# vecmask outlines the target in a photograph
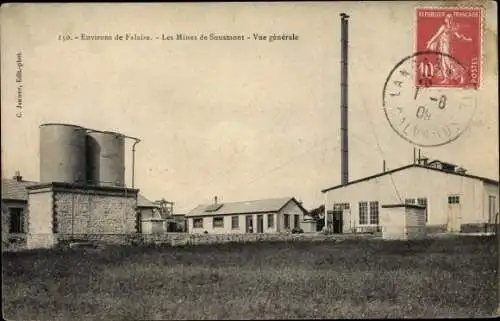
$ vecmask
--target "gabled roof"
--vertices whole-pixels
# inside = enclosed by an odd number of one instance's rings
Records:
[[[304,213],[308,213],[294,197],[287,197],[285,198],[276,198],[248,201],[225,203],[220,203],[218,208],[213,206],[215,204],[201,204],[196,207],[186,214],[186,216],[210,216],[217,215],[236,214],[267,213],[278,212],[290,202],[295,202],[302,210]],[[216,211],[212,209],[217,208]]]
[[[137,207],[148,208],[158,208],[158,206],[140,194],[138,194],[137,197]]]
[[[40,183],[39,182],[29,181],[25,181],[23,180],[19,181],[15,179],[2,179],[2,188],[1,195],[2,199],[11,200],[24,201],[28,201],[28,193],[26,187],[35,185]]]
[[[490,184],[499,185],[499,181],[484,177],[462,173],[454,172],[443,170],[437,168],[415,164],[408,165],[391,170],[356,180],[348,182],[350,183],[335,186],[322,190],[322,193],[332,190],[355,184],[372,179],[387,175],[404,170],[415,167],[439,172],[445,174],[460,176],[479,180]]]

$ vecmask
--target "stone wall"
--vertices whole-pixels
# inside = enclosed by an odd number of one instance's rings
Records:
[[[494,233],[497,231],[497,227],[495,224],[483,223],[478,223],[474,224],[472,223],[470,224],[463,224],[462,223],[460,232],[463,233]]]
[[[57,234],[60,243],[71,241],[92,242],[107,244],[134,245],[166,245],[170,246],[227,243],[241,243],[269,241],[317,241],[328,240],[377,238],[377,236],[369,235],[357,235],[353,234],[349,235],[345,234],[328,235],[314,234],[271,234],[267,233],[257,234],[200,234],[178,233],[166,233],[162,234],[136,234],[132,235],[128,234],[99,234],[79,235]]]
[[[10,217],[9,209],[4,205],[3,200],[2,202],[1,223],[2,243],[2,249],[5,247],[3,246],[8,244],[8,242],[7,238],[9,233]]]
[[[3,234],[2,232],[2,252],[5,251],[16,251],[23,250],[27,248],[26,244],[27,238],[26,234],[19,234],[7,233]]]
[[[121,195],[109,195],[95,194],[91,192],[67,191],[56,191],[54,201],[57,224],[56,233],[69,234],[123,234],[136,232],[136,213],[135,206],[136,200],[134,195],[129,196]]]
[[[435,225],[426,224],[426,231],[428,234],[441,233],[447,233],[447,225],[445,224],[433,224]]]
[[[56,235],[58,243],[79,242],[93,242],[107,244],[112,244],[127,245],[131,244],[137,234],[62,234],[60,233]]]
[[[114,187],[91,186],[62,183],[51,183],[32,186],[28,188],[29,219],[26,240],[28,248],[50,247],[54,245],[59,238],[58,234],[78,235],[109,234],[113,235],[122,234],[135,234],[137,230],[138,219],[136,210],[137,198],[137,190]]]

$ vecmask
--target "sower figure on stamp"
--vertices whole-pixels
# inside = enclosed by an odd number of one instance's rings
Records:
[[[437,51],[443,54],[438,59],[438,67],[439,69],[438,74],[442,79],[441,84],[447,83],[451,80],[459,80],[460,84],[463,84],[465,71],[463,67],[458,64],[455,60],[450,57],[451,53],[451,41],[453,36],[457,37],[457,39],[463,40],[468,42],[472,42],[472,39],[458,33],[458,24],[454,23],[452,14],[446,14],[444,20],[444,24],[440,26],[438,30],[427,43],[427,50]]]

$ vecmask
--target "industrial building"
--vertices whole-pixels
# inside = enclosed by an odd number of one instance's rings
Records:
[[[310,229],[312,225],[309,220],[305,220],[308,213],[296,199],[292,197],[225,203],[218,203],[216,196],[213,204],[200,204],[186,215],[188,222],[188,232],[193,233],[226,234],[259,233],[277,233],[290,231],[295,228]]]
[[[332,187],[323,190],[326,215],[326,227],[337,233],[370,232],[380,230],[379,214],[383,206],[397,204],[408,204],[419,205],[425,208],[424,213],[425,223],[428,231],[459,232],[473,231],[482,232],[491,229],[493,224],[498,224],[499,182],[492,179],[469,174],[465,170],[449,163],[436,160],[429,162],[424,157],[412,164]]]
[[[11,179],[2,179],[2,232],[8,234],[25,234],[26,248],[51,247],[61,240],[70,239],[101,239],[121,237],[140,232],[143,226],[143,221],[150,221],[155,219],[154,215],[147,216],[148,201],[138,194],[138,189],[134,188],[135,145],[141,141],[136,138],[113,132],[95,130],[69,124],[42,124],[40,128],[40,182],[24,181],[19,172]],[[130,139],[134,141],[132,149],[132,189],[125,185],[125,139]]]
[[[6,233],[15,234],[21,234],[26,232],[27,220],[26,222],[28,207],[28,192],[27,187],[39,185],[41,182],[29,181],[25,181],[18,170],[11,179],[6,178],[2,180],[2,206],[6,215],[2,215],[2,225],[5,229]],[[137,195],[137,207],[142,222],[152,218],[158,218],[164,221],[159,212],[153,213],[154,209],[158,208],[158,206],[140,194]]]
[[[138,194],[137,207],[141,220],[140,232],[144,234],[171,232],[186,232],[186,222],[185,215],[178,214],[174,214],[173,203],[163,199],[158,201],[152,202],[140,194]]]
[[[174,212],[174,203],[166,200],[162,199],[154,202],[157,207],[159,211],[161,216],[165,219],[165,232],[187,232],[186,220],[185,215]]]
[[[415,146],[413,163],[391,170],[385,170],[385,160],[383,172],[349,182],[348,130],[348,15],[341,12],[340,111],[340,134],[341,148],[340,185],[324,189],[325,227],[335,233],[370,232],[389,232],[389,237],[407,238],[409,230],[414,229],[411,237],[426,234],[421,231],[446,231],[450,232],[471,231],[487,231],[494,224],[498,224],[498,207],[499,183],[495,180],[466,173],[466,170],[455,165],[437,160],[429,162],[427,158],[417,157]]]
[[[12,179],[2,179],[2,233],[13,236],[14,235],[20,236],[27,233],[28,221],[28,192],[27,187],[40,185],[40,182],[28,181],[24,180],[18,171]],[[143,234],[160,233],[167,231],[166,225],[168,220],[175,220],[180,227],[181,232],[186,230],[183,227],[183,216],[175,215],[170,218],[163,218],[159,210],[159,205],[150,201],[142,195],[138,193],[137,198],[137,214],[139,215],[141,224],[138,231]]]

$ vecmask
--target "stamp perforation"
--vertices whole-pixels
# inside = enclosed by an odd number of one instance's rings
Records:
[[[415,31],[414,36],[414,46],[415,52],[423,51],[419,46],[419,31],[420,33],[419,24],[419,13],[429,11],[429,12],[436,11],[447,12],[445,11],[453,12],[460,11],[465,12],[469,11],[478,12],[479,17],[472,17],[472,19],[478,19],[477,33],[476,36],[478,38],[476,42],[477,48],[477,56],[478,60],[476,64],[472,63],[468,66],[474,65],[478,70],[474,73],[469,67],[464,75],[468,76],[468,86],[462,86],[465,88],[470,88],[479,89],[484,81],[484,40],[485,14],[484,7],[479,5],[475,6],[466,6],[454,5],[456,6],[430,7],[415,7],[414,18]],[[443,88],[452,87],[459,87],[460,85],[451,86],[453,85],[434,86]],[[447,27],[450,28],[456,27],[455,22],[453,22]],[[471,75],[477,74],[476,78]],[[476,82],[472,80],[477,79]],[[433,41],[436,42],[437,38]]]

